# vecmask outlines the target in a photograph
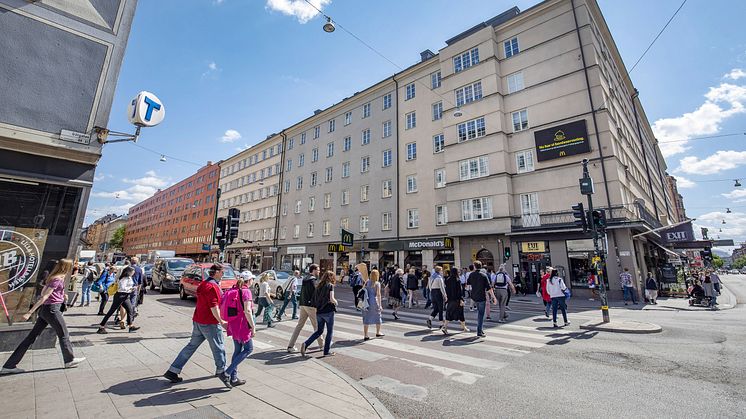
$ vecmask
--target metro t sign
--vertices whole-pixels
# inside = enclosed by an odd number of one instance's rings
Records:
[[[161,123],[165,116],[165,107],[155,94],[145,91],[141,91],[136,97],[132,99],[128,108],[128,120],[134,125],[141,127],[152,127]]]

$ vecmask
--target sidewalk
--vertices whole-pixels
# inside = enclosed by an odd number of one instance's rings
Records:
[[[9,376],[0,376],[0,418],[70,418],[123,417],[127,418],[181,417],[239,418],[250,417],[357,418],[390,417],[390,413],[375,397],[349,377],[314,358],[304,359],[297,354],[264,351],[257,345],[253,354],[239,368],[240,377],[247,380],[248,384],[228,390],[214,375],[215,368],[209,347],[205,342],[182,372],[183,382],[172,385],[161,377],[191,335],[191,317],[189,307],[173,307],[150,299],[140,310],[137,322],[143,328],[134,333],[110,328],[107,335],[96,335],[97,307],[71,308],[65,316],[77,356],[84,356],[88,359],[76,369],[64,369],[59,349],[29,351],[19,367],[30,372]],[[232,353],[232,342],[226,340],[228,361]],[[4,361],[10,354],[0,352],[0,360]],[[319,352],[308,352],[312,356],[318,356]]]

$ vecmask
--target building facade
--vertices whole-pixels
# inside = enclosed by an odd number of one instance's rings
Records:
[[[668,183],[668,191],[671,202],[673,210],[672,210],[675,220],[673,221],[683,221],[687,219],[683,198],[683,196],[679,193],[677,183],[677,179],[673,176],[666,174],[666,178]]]
[[[101,143],[97,142],[93,127],[107,127],[114,93],[136,6],[136,0],[116,0],[92,3],[86,8],[78,7],[75,2],[52,2],[1,0],[0,5],[0,52],[0,93],[0,217],[3,221],[0,243],[0,252],[13,251],[13,246],[21,246],[24,255],[15,259],[20,264],[0,273],[0,290],[8,307],[12,309],[9,318],[21,321],[16,308],[22,313],[39,287],[35,287],[38,275],[51,268],[52,261],[67,257],[74,258],[97,163],[102,153]],[[7,323],[6,317],[1,317],[0,326]]]
[[[90,235],[91,239],[91,249],[97,251],[96,258],[97,261],[111,261],[110,255],[114,252],[122,252],[124,249],[111,246],[110,241],[113,239],[115,231],[124,225],[126,227],[128,216],[126,215],[119,216],[115,215],[111,216],[102,217],[103,221],[88,227],[90,232],[92,226],[96,224],[93,230],[94,234]]]
[[[194,174],[163,190],[159,190],[151,197],[133,206],[129,211],[124,242],[124,252],[129,255],[145,255],[154,250],[174,250],[177,256],[190,257],[196,261],[209,260],[217,205],[217,198],[220,172],[219,165],[208,161],[206,165],[201,168]]]

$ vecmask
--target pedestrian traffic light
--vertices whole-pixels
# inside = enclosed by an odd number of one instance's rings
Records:
[[[606,215],[604,210],[594,210],[591,215],[591,219],[597,230],[602,231],[606,229],[607,225]]]
[[[216,219],[215,233],[215,243],[218,244],[220,239],[225,239],[226,235],[226,219],[222,217],[220,217]]]
[[[700,252],[700,254],[703,260],[708,261],[712,261],[713,259],[713,255],[711,249],[707,249],[705,250]]]
[[[575,226],[581,227],[584,233],[588,231],[588,223],[584,207],[582,203],[578,203],[578,204],[572,207],[574,219]]]
[[[234,240],[238,237],[239,224],[240,220],[240,211],[236,208],[229,208],[228,215],[226,224],[228,229],[228,233],[226,238],[229,244],[232,244]]]
[[[504,261],[507,261],[511,256],[511,251],[510,247],[505,247],[504,250]]]

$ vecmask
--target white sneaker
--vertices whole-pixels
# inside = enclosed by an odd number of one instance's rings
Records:
[[[296,348],[294,346],[292,347],[288,347],[287,350],[288,353],[293,353],[297,352]]]
[[[0,375],[16,374],[25,372],[25,370],[20,368],[7,368],[3,367],[0,371]]]
[[[71,362],[65,363],[65,368],[74,368],[78,366],[81,363],[87,359],[84,357],[80,357],[78,358],[74,358]]]

